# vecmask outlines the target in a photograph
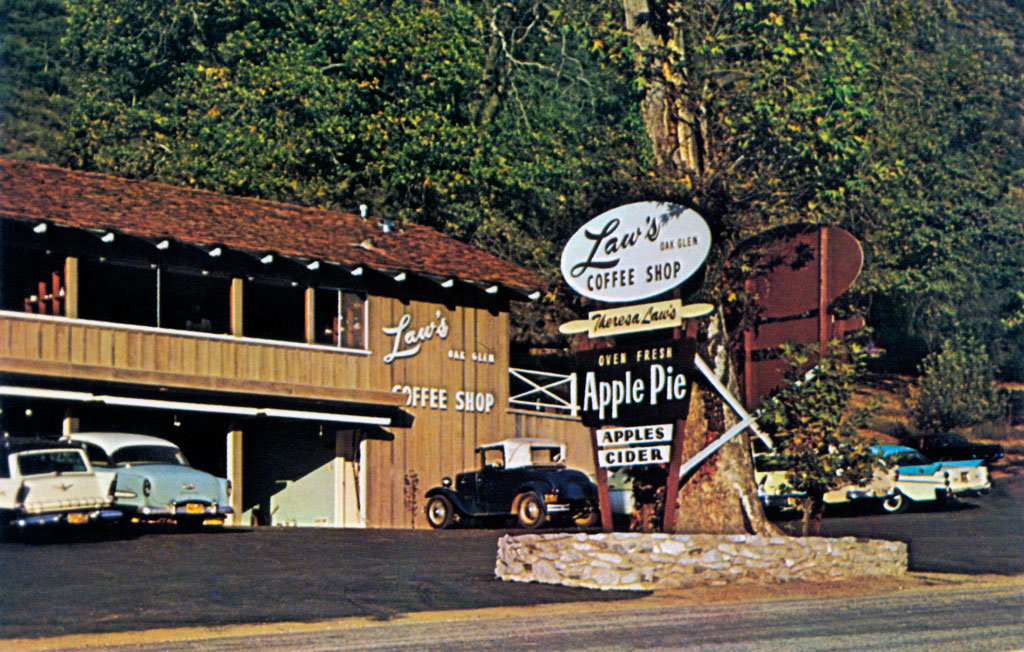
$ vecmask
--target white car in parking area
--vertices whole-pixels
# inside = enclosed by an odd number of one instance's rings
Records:
[[[121,512],[113,508],[115,473],[107,471],[98,471],[94,469],[81,449],[67,444],[41,438],[15,437],[4,436],[0,441],[0,529],[53,525],[82,525],[104,521],[116,521],[122,518]]]
[[[778,458],[769,454],[754,454],[755,482],[764,507],[781,510],[797,509],[805,494],[791,490],[786,481],[788,470]],[[824,494],[824,502],[831,505],[868,500],[886,500],[896,493],[895,484],[892,478],[881,469],[876,469],[870,480],[862,485],[845,485]]]
[[[191,467],[176,444],[164,439],[140,434],[103,432],[84,432],[66,435],[64,439],[83,448],[94,466],[115,471],[117,475],[115,494],[117,507],[133,518],[140,520],[173,520],[184,530],[198,530],[206,520],[223,521],[232,511],[230,504],[231,482]]]

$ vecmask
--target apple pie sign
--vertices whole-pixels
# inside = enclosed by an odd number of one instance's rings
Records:
[[[577,293],[595,300],[616,303],[638,301],[663,294],[679,285],[699,269],[710,251],[711,235],[708,225],[698,213],[678,205],[659,202],[639,202],[622,206],[606,212],[590,220],[571,237],[562,252],[561,269],[564,278]]]

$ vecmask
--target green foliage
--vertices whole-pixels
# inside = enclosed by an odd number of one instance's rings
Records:
[[[922,363],[918,397],[912,413],[919,428],[943,431],[977,424],[1000,415],[1002,408],[993,378],[990,359],[983,344],[972,336],[956,336],[947,339],[940,351],[928,355]]]
[[[871,477],[875,466],[874,457],[870,450],[871,443],[857,436],[855,427],[863,424],[871,411],[870,407],[850,412],[849,405],[855,379],[863,367],[865,353],[857,344],[833,342],[827,354],[819,359],[815,348],[786,346],[783,352],[785,381],[781,390],[763,402],[760,422],[776,444],[775,454],[780,467],[788,469],[786,483],[793,491],[806,494],[808,498],[803,504],[805,535],[810,518],[821,514],[824,493],[843,486],[865,484]]]
[[[623,71],[628,67],[611,2],[564,3],[557,11],[532,2],[460,3],[294,0],[257,3],[143,0],[68,0],[72,25],[65,43],[69,64],[81,73],[71,125],[63,144],[66,163],[77,167],[225,192],[349,210],[366,203],[372,214],[429,225],[555,277],[559,248],[573,228],[566,215],[586,215],[631,192],[640,174],[635,161],[640,139],[634,125],[635,100]],[[545,322],[542,312],[528,328]]]
[[[69,109],[67,91],[62,77],[63,67],[59,55],[59,41],[64,35],[67,23],[67,14],[60,0],[0,0],[0,135],[0,155],[24,160],[49,161],[54,155],[52,148],[63,128],[64,118]]]
[[[996,3],[957,3],[957,13],[934,3],[905,3],[915,16],[896,25],[902,44],[891,56],[874,158],[897,172],[889,179],[873,180],[858,192],[858,225],[869,263],[857,290],[863,305],[872,307],[868,317],[882,335],[884,348],[903,354],[916,342],[915,350],[895,369],[912,373],[923,355],[938,349],[950,331],[971,331],[992,345],[994,369],[1005,379],[1024,378],[1024,339],[1001,319],[1011,312],[1024,285],[1019,272],[1024,266],[1024,165],[1024,140],[1020,135],[1022,73],[1021,44],[1024,40],[1024,24],[1020,9],[1003,8],[1010,15],[985,16],[998,8]],[[977,28],[993,18],[999,19],[986,29]]]
[[[865,268],[842,308],[863,311],[878,334],[891,368],[910,372],[953,331],[968,331],[987,343],[998,378],[1024,380],[1024,338],[1018,316],[1024,294],[1024,142],[1020,130],[1024,81],[1024,6],[999,0],[758,0],[735,2],[668,0],[645,4],[644,22],[658,38],[639,60],[622,23],[623,2],[570,0],[550,6],[530,0],[449,2],[349,0],[0,0],[0,154],[226,192],[349,210],[365,202],[374,214],[429,224],[558,279],[558,250],[579,224],[605,209],[633,200],[663,198],[696,206],[712,225],[718,250],[704,293],[728,306],[742,301],[715,285],[733,242],[770,226],[798,221],[835,224],[854,232],[865,247]],[[519,310],[519,339],[556,341],[551,327],[579,302],[557,285],[541,304]],[[697,134],[693,142],[651,142],[644,120],[673,120],[676,131]],[[666,112],[642,112],[644,92],[663,88]],[[656,149],[675,162],[692,146],[693,165],[655,168]]]

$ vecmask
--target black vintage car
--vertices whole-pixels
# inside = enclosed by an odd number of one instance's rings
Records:
[[[907,435],[901,439],[901,443],[917,450],[933,461],[945,461],[982,460],[987,464],[1002,458],[1004,454],[1003,448],[998,444],[985,444],[972,442],[959,435],[952,433],[934,433],[928,434]]]
[[[591,527],[599,521],[597,486],[583,472],[566,468],[564,464],[564,446],[556,441],[522,438],[512,438],[476,448],[480,458],[480,469],[457,474],[453,488],[451,478],[444,478],[440,487],[434,487],[427,492],[426,517],[433,528],[449,528],[459,520],[516,517],[519,525],[525,528],[537,528],[549,520],[560,517],[581,527]]]

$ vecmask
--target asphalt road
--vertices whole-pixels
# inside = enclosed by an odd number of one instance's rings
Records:
[[[689,652],[873,652],[1003,652],[1020,649],[1024,639],[1024,582],[1017,579],[960,584],[875,595],[731,602],[704,604],[681,598],[656,596],[620,604],[601,603],[408,615],[387,623],[364,620],[348,620],[306,625],[144,633],[135,637],[122,636],[88,640],[69,639],[38,647],[18,645],[15,650],[80,650],[82,645],[97,644],[107,651],[164,652],[187,650],[198,652],[375,651],[379,650],[419,652],[574,650],[616,652],[685,650]]]
[[[482,530],[426,531],[392,530],[335,530],[264,528],[182,534],[146,529],[129,538],[99,536],[49,541],[45,539],[0,543],[0,649],[3,639],[95,632],[117,632],[165,627],[245,623],[304,622],[355,616],[387,620],[404,613],[599,600],[632,600],[636,593],[601,592],[534,584],[504,583],[493,578],[496,542],[502,531]],[[912,570],[1024,574],[1024,477],[1002,482],[993,495],[971,501],[960,509],[879,516],[851,515],[827,518],[823,534],[830,536],[855,535],[910,541]]]
[[[915,571],[981,574],[990,573],[1015,575],[1024,574],[1024,475],[1002,478],[996,482],[991,494],[981,497],[972,497],[942,506],[924,504],[903,514],[891,515],[852,509],[829,511],[822,523],[821,536],[852,536],[909,542],[910,569]],[[792,533],[799,532],[799,521],[779,521],[778,525]]]

